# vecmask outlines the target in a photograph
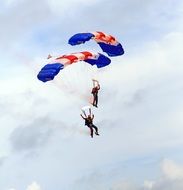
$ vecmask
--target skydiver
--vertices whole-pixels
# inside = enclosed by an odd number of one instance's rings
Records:
[[[99,135],[98,130],[98,129],[93,123],[94,115],[92,114],[93,115],[89,114],[87,117],[85,113],[84,113],[85,116],[84,116],[81,114],[80,113],[81,117],[85,120],[85,125],[90,128],[90,134],[92,139],[93,137],[93,127],[95,130],[95,134],[98,135]]]
[[[92,105],[96,107],[98,107],[98,92],[100,89],[100,85],[98,81],[94,79],[92,79],[93,83],[93,85],[92,92],[91,92],[93,95],[93,101]]]

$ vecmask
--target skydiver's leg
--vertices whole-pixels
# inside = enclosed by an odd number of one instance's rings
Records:
[[[88,126],[90,129],[90,135],[92,139],[93,137],[93,130],[92,126]]]
[[[95,100],[96,98],[96,103],[95,104],[97,108],[98,104],[98,95],[97,94]]]
[[[95,93],[94,96],[93,106],[97,106],[97,95]]]
[[[95,100],[96,102],[95,98],[96,100],[95,95],[95,94],[93,94],[93,106],[95,106]]]
[[[95,134],[98,135],[99,135],[98,130],[98,129],[95,125],[91,125],[93,126],[91,127],[95,129]]]

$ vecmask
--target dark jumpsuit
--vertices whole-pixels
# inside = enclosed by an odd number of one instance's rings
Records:
[[[98,128],[94,125],[92,120],[94,119],[91,119],[85,118],[85,125],[90,128],[90,134],[93,139],[93,127],[95,130],[95,134],[98,135],[99,135],[98,132]]]
[[[94,97],[93,102],[93,106],[96,106],[97,108],[98,100],[98,90],[101,88],[99,87],[95,87],[93,88],[91,93],[93,94],[93,99]]]

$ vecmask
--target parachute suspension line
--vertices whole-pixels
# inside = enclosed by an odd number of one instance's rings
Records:
[[[54,83],[55,85],[69,94],[73,94],[79,98],[84,100],[87,101],[88,99],[88,92],[90,89],[88,88],[90,83],[90,72],[91,66],[86,63],[81,61],[72,65],[72,67],[70,66],[66,68],[60,74],[54,81]]]
[[[87,100],[88,98],[89,83],[90,73],[91,66],[86,63],[82,61],[75,64],[75,69],[73,70],[74,72],[74,86],[77,92],[82,98],[82,99]]]
[[[78,85],[77,82],[76,72],[78,72],[77,70],[73,72],[72,68],[70,71],[70,68],[66,68],[65,72],[61,73],[58,77],[60,79],[55,81],[59,84],[61,85],[59,86],[62,86],[65,92],[69,93],[67,94],[72,94],[73,96],[73,94],[78,97],[81,98],[83,98],[80,92],[77,88]]]

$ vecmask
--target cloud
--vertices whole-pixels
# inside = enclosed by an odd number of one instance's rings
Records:
[[[173,161],[168,159],[164,159],[166,160],[163,160],[162,165],[162,170],[164,174],[164,176],[168,179],[173,180],[178,179],[182,179],[183,181],[183,168],[182,166],[177,164]]]
[[[182,177],[183,170],[183,166],[178,164],[172,160],[166,159],[164,159],[161,163],[160,173],[163,174],[159,177],[160,178],[156,177],[156,180],[144,180],[143,184],[138,183],[129,178],[127,179],[123,178],[121,179],[116,175],[112,176],[116,178],[112,178],[114,179],[109,178],[110,174],[110,172],[114,172],[113,170],[109,170],[109,173],[103,172],[99,172],[93,173],[90,175],[80,180],[82,181],[77,181],[79,185],[74,187],[77,189],[86,189],[90,190],[91,189],[102,190],[106,189],[115,190],[124,190],[122,189],[129,190],[176,190],[181,190],[183,186],[183,175]],[[108,176],[108,180],[107,181],[106,176]]]
[[[6,159],[5,155],[4,157],[0,157],[0,166],[1,168],[1,164],[2,166],[3,164]]]
[[[27,186],[26,190],[41,190],[41,189],[40,185],[36,182],[35,181],[33,182],[29,185]],[[9,188],[11,189],[7,189],[10,190],[17,190],[14,188]]]
[[[31,182],[33,183],[29,185],[26,190],[41,190],[41,188],[38,183],[37,185],[37,182]]]
[[[53,133],[55,129],[56,128],[54,128],[56,124],[47,117],[43,118],[40,118],[35,120],[31,123],[26,124],[18,127],[14,129],[12,133],[11,132],[10,140],[13,150],[18,151],[28,151],[36,149],[43,146],[49,142],[49,139],[50,137]]]
[[[73,12],[78,12],[78,10],[82,10],[82,8],[87,7],[89,7],[98,3],[99,2],[100,4],[100,1],[98,0],[87,0],[89,1],[81,0],[76,1],[72,0],[66,0],[60,1],[54,0],[50,1],[48,0],[47,2],[49,6],[53,12],[54,14],[63,15],[67,13],[68,11],[71,16]]]
[[[152,182],[150,186],[144,186],[148,189],[147,190],[181,190],[183,187],[183,166],[179,164],[178,164],[172,160],[166,159],[164,159],[161,164],[161,170],[163,175],[160,179],[156,179],[158,180]]]
[[[3,50],[10,46],[12,44],[13,46],[22,48],[24,44],[20,45],[22,43],[22,39],[26,39],[29,34],[31,33],[31,29],[34,29],[33,30],[37,27],[39,27],[40,22],[44,23],[45,22],[49,19],[48,15],[49,11],[49,9],[46,4],[42,1],[41,0],[39,4],[34,4],[32,0],[28,0],[24,1],[19,1],[19,2],[15,4],[12,1],[11,5],[13,5],[8,7],[7,11],[2,14],[0,20],[2,28],[0,38],[3,43],[4,41],[4,46],[0,46]]]
[[[154,181],[146,180],[145,180],[143,185],[145,190],[146,189],[149,190],[147,189],[152,189],[153,186],[155,182]]]

